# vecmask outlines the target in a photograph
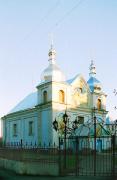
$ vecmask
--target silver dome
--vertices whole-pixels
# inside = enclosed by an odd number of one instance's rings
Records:
[[[60,69],[56,64],[49,64],[49,65],[43,72],[41,76],[41,80],[42,82],[49,81],[54,81],[61,82],[65,81],[65,77],[63,73]]]
[[[56,52],[54,48],[53,49],[53,45],[52,44],[48,54],[49,56],[49,58],[48,62],[49,60],[49,65],[43,72],[41,76],[41,82],[54,81],[60,82],[64,82],[65,81],[65,77],[63,73],[57,65],[56,62]]]

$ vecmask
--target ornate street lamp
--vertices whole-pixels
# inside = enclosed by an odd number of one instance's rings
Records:
[[[56,117],[55,120],[53,123],[53,127],[57,132],[58,128],[58,122],[56,121]]]
[[[66,112],[66,110],[62,117],[64,125],[64,153],[65,151],[64,158],[64,168],[66,168],[66,150],[67,150],[66,146],[66,142],[68,130],[70,130],[72,132],[73,129],[75,131],[77,129],[78,125],[78,120],[77,116],[76,118],[72,123],[72,128],[69,128],[69,125],[67,125],[69,118],[69,117]],[[59,125],[55,117],[55,121],[53,123],[53,128],[56,130],[54,131],[59,131]]]
[[[65,115],[64,113],[62,117],[62,121],[64,124],[64,138],[66,139],[68,132],[69,134],[68,130],[72,131],[73,129],[75,131],[78,127],[78,118],[77,116],[73,122],[70,123],[72,123],[72,127],[70,129],[69,125],[67,125],[69,118],[69,117],[66,112],[65,110]],[[55,131],[59,131],[60,129],[59,128],[59,124],[57,120],[56,121],[56,117],[55,120],[53,122],[53,129],[54,127]]]
[[[63,113],[63,121],[65,125],[64,133],[65,143],[65,150],[66,148],[66,141],[67,129],[68,116],[66,113],[66,110],[64,115]]]
[[[66,110],[65,113],[63,116],[63,121],[65,125],[64,134],[64,136],[65,140],[64,138],[65,142],[65,154],[64,159],[65,157],[64,162],[64,168],[66,168],[66,139],[67,133],[67,129],[68,115],[66,114]]]

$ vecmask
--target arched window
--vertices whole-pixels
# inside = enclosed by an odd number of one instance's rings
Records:
[[[64,95],[65,97],[64,93],[64,92],[65,91],[61,90],[59,92],[59,101],[60,103],[64,103],[65,99]]]
[[[46,103],[47,101],[47,91],[44,91],[43,94],[43,102]]]
[[[97,101],[97,109],[100,110],[101,108],[101,100],[99,98]]]

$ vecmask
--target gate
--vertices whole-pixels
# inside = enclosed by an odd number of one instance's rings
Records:
[[[94,137],[81,136],[77,137],[71,137],[67,138],[59,139],[60,157],[60,169],[61,175],[65,175],[90,176],[116,176],[117,174],[117,151],[116,140],[115,136],[105,137],[107,136],[102,137],[98,137],[94,138]]]

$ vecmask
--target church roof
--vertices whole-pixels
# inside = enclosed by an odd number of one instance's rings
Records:
[[[71,79],[67,80],[68,85],[69,84],[72,84],[76,79],[82,77],[82,74],[77,74],[76,76]]]
[[[17,112],[23,110],[24,110],[35,107],[37,104],[37,92],[34,92],[32,93],[27,96],[13,108],[9,113],[9,114],[12,113]]]
[[[77,75],[71,79],[67,80],[67,83],[71,84],[77,77],[79,75]]]
[[[99,80],[98,80],[94,77],[90,77],[88,81],[87,82],[89,86],[91,91],[94,91],[94,88],[96,85],[101,86],[101,84]]]

